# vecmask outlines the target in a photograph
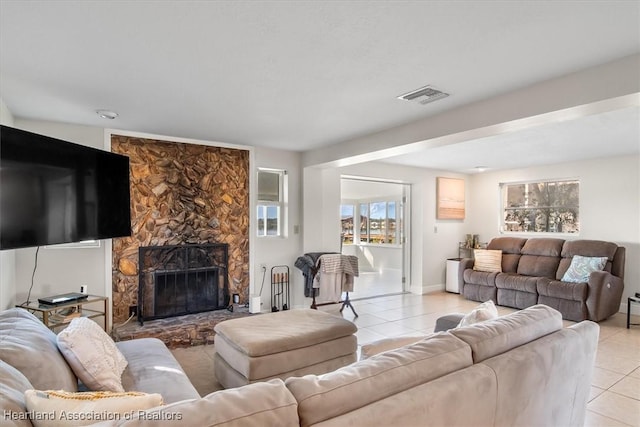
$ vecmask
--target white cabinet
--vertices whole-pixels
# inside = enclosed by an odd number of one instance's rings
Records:
[[[458,271],[461,258],[452,258],[446,260],[446,276],[445,287],[446,291],[456,293],[460,293],[459,286],[458,275]]]

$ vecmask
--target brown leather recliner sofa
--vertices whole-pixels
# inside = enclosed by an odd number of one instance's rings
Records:
[[[474,259],[466,258],[459,263],[459,281],[462,295],[467,299],[484,302],[490,299],[499,305],[521,309],[537,304],[544,304],[554,308],[561,312],[564,319],[575,321],[589,320],[601,321],[619,311],[624,285],[625,248],[611,242],[592,240],[567,240],[555,238],[537,238],[499,237],[491,240],[486,249],[502,251],[501,267],[503,272],[474,271]],[[587,257],[608,257],[604,270],[592,272],[587,282],[579,283],[561,281],[575,254]]]

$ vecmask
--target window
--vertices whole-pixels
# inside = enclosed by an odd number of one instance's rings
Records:
[[[579,180],[566,180],[564,181],[549,181],[506,184],[501,184],[503,213],[502,222],[502,230],[508,232],[579,233]]]
[[[257,236],[282,236],[284,204],[284,184],[286,172],[284,170],[266,169],[259,169],[257,184],[258,190],[257,213]]]
[[[360,242],[369,242],[369,204],[360,204]]]
[[[354,205],[341,205],[341,232],[342,242],[345,244],[353,244],[354,240]]]
[[[345,244],[353,244],[354,242],[380,244],[398,244],[399,240],[398,235],[399,230],[396,223],[396,209],[399,205],[399,201],[380,201],[362,202],[357,203],[341,205],[342,242]],[[354,240],[354,230],[359,230],[359,235]],[[354,215],[358,211],[360,215]]]
[[[397,244],[398,242],[397,236],[396,217],[396,202],[387,202],[387,223],[386,227],[387,231],[386,236],[386,243],[393,244]]]

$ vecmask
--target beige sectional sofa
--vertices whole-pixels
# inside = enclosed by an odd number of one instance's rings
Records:
[[[500,272],[475,271],[473,259],[463,259],[459,265],[459,281],[462,295],[467,299],[484,302],[490,299],[499,305],[521,309],[537,304],[544,304],[559,310],[565,319],[575,321],[587,320],[600,321],[605,319],[619,311],[624,285],[625,248],[611,242],[592,240],[566,240],[555,238],[537,238],[499,237],[491,240],[486,249],[502,251],[501,268]],[[575,255],[586,257],[606,257],[606,263],[601,271],[592,272],[587,281],[576,283],[562,280]]]
[[[600,329],[596,323],[585,321],[564,329],[560,312],[543,305],[537,305],[500,318],[431,335],[414,343],[377,354],[327,374],[271,380],[213,393],[202,398],[192,398],[147,410],[130,418],[103,422],[100,426],[360,426],[486,426],[511,425],[583,426]],[[44,363],[48,356],[31,354],[29,363],[24,363],[17,369],[6,363],[0,363],[1,393],[4,411],[25,411],[21,398],[25,387],[42,387],[47,372],[28,378],[29,365]],[[159,391],[172,388],[174,378],[157,371],[155,381]],[[150,348],[148,366],[153,366],[156,357]],[[57,380],[46,382],[46,387],[55,387]]]
[[[18,308],[14,308],[0,312],[0,427],[13,426],[26,427],[32,424],[21,415],[25,412],[24,392],[28,389],[77,391],[79,384],[78,379],[58,348],[55,334],[45,326],[37,317],[25,310]],[[159,340],[152,338],[146,338],[115,343],[129,364],[122,375],[122,385],[126,391],[138,391],[148,393],[160,393],[165,404],[189,399],[200,398],[200,396],[168,348]]]

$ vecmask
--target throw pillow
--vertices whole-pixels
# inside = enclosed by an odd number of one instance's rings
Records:
[[[463,317],[457,327],[462,327],[471,325],[477,323],[496,318],[498,317],[498,312],[493,300],[489,300],[474,308],[471,312],[467,314]]]
[[[578,255],[574,255],[571,262],[570,266],[562,277],[561,281],[579,283],[588,282],[590,274],[595,271],[603,270],[608,259],[607,257],[586,257]]]
[[[31,414],[31,421],[35,427],[51,427],[82,426],[107,421],[131,418],[140,411],[162,405],[162,397],[158,394],[150,394],[139,392],[114,393],[110,392],[76,392],[27,390],[24,394],[27,410]]]
[[[85,317],[80,317],[72,320],[67,327],[58,334],[57,339],[58,348],[76,375],[90,390],[103,391],[124,392],[121,376],[127,365],[127,361],[113,341],[97,323]]]
[[[477,271],[488,272],[502,272],[501,262],[502,260],[502,250],[494,250],[474,249],[474,257],[475,259],[473,269]]]

